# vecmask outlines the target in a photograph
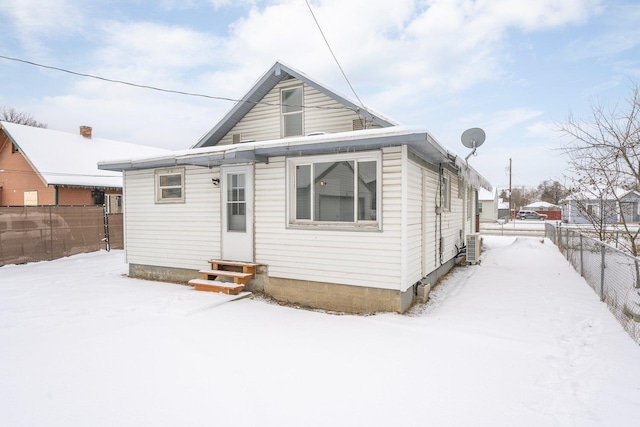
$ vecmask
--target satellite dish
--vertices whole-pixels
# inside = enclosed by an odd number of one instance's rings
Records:
[[[474,149],[481,146],[484,142],[486,137],[485,132],[480,128],[470,128],[463,132],[461,139],[463,145],[468,148]]]
[[[470,128],[463,132],[461,138],[462,144],[466,147],[472,149],[472,151],[465,159],[466,162],[470,156],[475,154],[477,148],[481,146],[484,142],[486,137],[485,132],[480,128]]]

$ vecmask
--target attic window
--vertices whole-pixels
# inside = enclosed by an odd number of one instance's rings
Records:
[[[282,137],[301,136],[303,135],[303,89],[301,85],[296,87],[289,88],[281,90],[281,99]]]

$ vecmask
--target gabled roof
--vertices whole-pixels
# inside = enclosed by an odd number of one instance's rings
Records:
[[[396,126],[396,123],[369,109],[356,104],[345,97],[312,79],[303,73],[281,63],[277,61],[232,108],[223,118],[191,148],[198,148],[216,145],[236,124],[280,82],[292,77],[301,81],[369,120],[383,127]]]
[[[599,192],[597,188],[590,189],[573,193],[567,196],[567,197],[559,201],[564,203],[572,201],[600,201]],[[608,196],[604,200],[608,201],[619,200],[635,196],[640,197],[640,193],[633,190],[626,190],[622,188],[615,188],[615,194],[607,190],[602,191],[603,195]]]
[[[464,178],[477,188],[492,189],[491,184],[474,169],[467,164],[465,160],[448,151],[426,131],[396,126],[388,128],[374,129],[289,138],[269,141],[261,141],[229,145],[224,145],[177,151],[165,156],[141,158],[126,157],[121,160],[99,162],[98,169],[120,171],[182,166],[189,165],[207,167],[211,168],[227,164],[254,162],[268,163],[268,157],[331,154],[362,151],[407,145],[412,152],[420,158],[432,164],[448,164],[459,169]]]
[[[117,188],[122,188],[122,177],[120,172],[99,170],[97,166],[98,161],[121,158],[127,156],[155,156],[170,153],[168,150],[95,137],[87,138],[82,135],[5,122],[0,122],[0,127],[19,150],[27,161],[41,178],[46,185]]]
[[[529,208],[534,209],[541,208],[539,209],[554,208],[559,208],[559,206],[548,202],[540,201],[539,202],[535,202],[527,205],[523,208]]]

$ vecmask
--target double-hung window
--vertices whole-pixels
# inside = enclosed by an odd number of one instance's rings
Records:
[[[315,225],[334,226],[340,228],[369,228],[378,230],[380,222],[379,218],[381,186],[381,157],[378,151],[358,154],[319,156],[303,158],[292,158],[288,160],[289,194],[289,225]]]
[[[171,169],[155,170],[155,193],[156,203],[184,203],[184,168],[175,168]]]
[[[442,176],[441,191],[441,201],[443,210],[450,211],[451,207],[451,182],[449,176],[445,175]]]
[[[300,136],[303,135],[303,87],[301,86],[294,87],[281,90],[281,99],[282,137]]]

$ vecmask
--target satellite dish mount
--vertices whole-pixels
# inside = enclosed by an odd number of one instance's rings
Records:
[[[470,156],[475,155],[477,148],[481,146],[485,142],[486,136],[484,131],[480,128],[470,128],[463,132],[461,138],[462,144],[466,147],[472,149],[472,152],[466,156],[465,161],[466,162]]]

